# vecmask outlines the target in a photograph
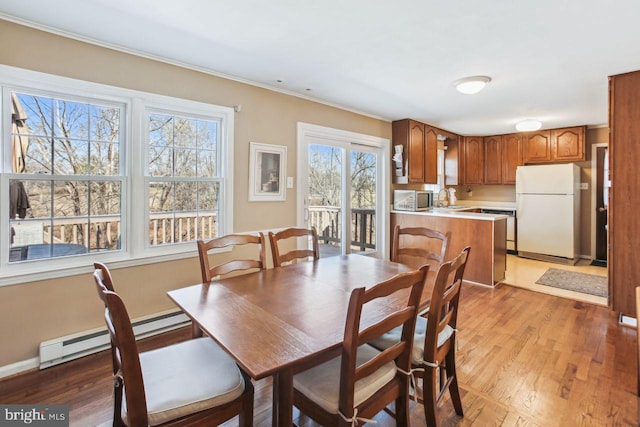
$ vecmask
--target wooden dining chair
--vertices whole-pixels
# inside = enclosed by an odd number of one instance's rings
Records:
[[[202,240],[197,240],[197,244],[201,269],[202,281],[206,283],[211,282],[217,276],[225,275],[233,272],[254,269],[266,269],[265,242],[264,234],[260,232],[258,235],[240,234],[232,234],[206,241]],[[244,245],[257,245],[257,257],[250,259],[235,259],[215,265],[210,262],[210,252],[211,250]],[[192,335],[194,339],[203,336],[203,332],[197,324],[192,323]]]
[[[95,268],[94,278],[99,295],[105,306],[105,320],[110,334],[114,357],[114,403],[113,426],[214,425],[218,425],[238,415],[240,426],[247,427],[253,424],[253,386],[250,380],[237,366],[233,360],[211,338],[201,338],[182,342],[147,352],[139,353],[129,315],[122,300],[116,292],[109,290],[101,268]]]
[[[276,232],[269,232],[269,237],[273,259],[274,267],[279,267],[287,263],[297,259],[312,257],[315,261],[320,258],[319,245],[317,232],[313,226],[309,229],[292,227]],[[280,253],[279,241],[297,237],[310,237],[312,241],[312,245],[311,249],[307,248],[303,249],[295,249],[286,253]]]
[[[397,425],[404,426],[409,425],[409,392],[411,357],[411,350],[418,307],[428,267],[424,266],[419,270],[399,274],[368,289],[358,288],[351,293],[347,315],[341,356],[297,374],[294,377],[294,404],[300,411],[324,426],[351,426],[374,416],[388,406],[391,402],[395,402],[395,414]],[[366,343],[394,327],[401,327],[401,339],[393,346],[382,351],[377,350]],[[362,325],[362,313],[375,313],[383,308],[387,311],[379,315],[373,324]],[[402,304],[398,302],[398,292],[401,288],[406,290]],[[392,303],[394,311],[390,313],[388,308]]]
[[[445,261],[449,240],[451,236],[450,232],[444,233],[424,227],[407,227],[403,228],[396,224],[393,235],[392,244],[391,261],[398,262],[415,267],[418,267],[424,264],[429,264],[433,270],[437,269],[441,263]]]
[[[414,374],[418,378],[422,377],[422,388],[417,391],[418,398],[424,405],[426,424],[431,427],[437,427],[436,408],[437,404],[448,388],[455,411],[459,416],[463,417],[463,410],[458,386],[455,363],[455,343],[457,332],[457,319],[460,291],[466,265],[470,251],[470,247],[466,247],[452,260],[441,264],[436,275],[428,312],[417,318],[412,356],[412,362]],[[380,349],[385,349],[395,345],[400,339],[401,330],[396,328],[369,343],[373,346]]]
[[[109,290],[115,292],[113,284],[113,280],[110,271],[106,265],[100,262],[94,262],[94,267],[99,273],[101,279],[104,286]]]
[[[255,268],[262,269],[266,269],[265,250],[265,238],[263,233],[258,233],[258,235],[240,234],[234,234],[212,239],[208,241],[201,240],[197,240],[197,244],[200,262],[202,278],[203,282],[209,282],[219,275],[224,275],[235,271],[246,270]],[[256,259],[236,259],[219,264],[214,265],[210,264],[209,253],[211,250],[244,245],[257,245],[258,253]]]

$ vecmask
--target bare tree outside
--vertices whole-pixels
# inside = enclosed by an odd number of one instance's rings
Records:
[[[309,205],[316,213],[312,218],[312,225],[316,227],[324,242],[330,244],[339,244],[341,227],[339,223],[340,213],[342,209],[342,177],[344,150],[338,147],[319,145],[309,145]],[[377,156],[370,152],[351,150],[350,173],[351,192],[350,196],[351,210],[351,246],[363,250],[375,248],[376,170]]]
[[[12,172],[23,175],[19,181],[24,188],[30,207],[28,213],[18,223],[12,224],[13,235],[30,224],[31,228],[38,225],[42,227],[42,236],[29,235],[30,243],[41,244],[76,244],[84,246],[86,251],[119,249],[120,239],[119,229],[120,217],[121,181],[104,179],[119,176],[120,128],[121,107],[100,105],[18,93],[13,93],[12,98],[23,114],[23,124],[28,132],[28,138],[24,138],[25,130],[20,131],[20,135],[12,135],[15,142],[17,136],[23,137],[22,162],[13,162],[24,166]]]
[[[152,113],[149,120],[148,167],[152,179],[149,184],[149,205],[151,214],[157,214],[155,219],[150,220],[150,241],[152,245],[192,240],[217,235],[217,223],[219,183],[206,179],[217,177],[218,122],[181,117],[166,114]],[[163,239],[157,239],[158,232],[163,235]]]

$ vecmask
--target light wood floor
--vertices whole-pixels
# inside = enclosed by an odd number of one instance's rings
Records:
[[[603,267],[593,266],[590,265],[590,260],[579,260],[577,264],[573,266],[546,262],[519,257],[515,255],[507,255],[507,266],[504,283],[518,287],[557,296],[568,298],[600,305],[607,306],[608,302],[606,297],[601,297],[542,285],[534,283],[550,268],[555,268],[602,276],[607,276],[607,269]]]
[[[457,418],[447,395],[439,407],[440,426],[530,426],[553,427],[596,426],[638,426],[638,401],[636,397],[636,335],[634,329],[618,325],[615,314],[605,307],[530,291],[512,286],[500,285],[495,289],[465,284],[462,291],[459,319],[459,345],[457,363],[465,417]],[[109,425],[111,418],[111,386],[109,353],[101,352],[66,364],[0,381],[0,403],[57,403],[70,405],[71,426]],[[254,425],[269,426],[271,417],[271,385],[269,380],[256,382]],[[171,342],[189,338],[189,329],[184,329],[142,341],[140,347],[141,351]],[[412,402],[412,426],[425,426],[422,407]],[[379,427],[396,425],[385,413],[376,417]],[[295,411],[295,422],[302,427],[316,425]],[[233,420],[226,426],[237,426],[237,421]]]

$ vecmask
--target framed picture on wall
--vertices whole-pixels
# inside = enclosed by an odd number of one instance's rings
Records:
[[[282,201],[286,200],[285,186],[287,147],[251,142],[250,144],[249,167],[249,201]]]

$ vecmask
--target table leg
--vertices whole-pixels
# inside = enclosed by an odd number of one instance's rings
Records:
[[[291,427],[293,424],[293,417],[292,413],[293,405],[293,374],[291,370],[287,369],[275,374],[273,380],[273,390],[272,425],[280,427]]]

